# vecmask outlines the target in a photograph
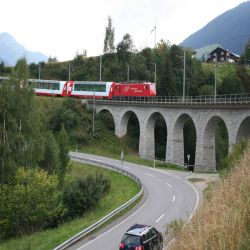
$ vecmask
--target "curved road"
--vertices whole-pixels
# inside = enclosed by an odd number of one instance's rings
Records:
[[[141,181],[143,185],[145,196],[142,202],[129,215],[117,221],[111,225],[77,243],[69,249],[80,250],[118,250],[120,241],[125,231],[135,223],[147,224],[155,227],[160,231],[164,233],[166,228],[166,224],[176,219],[189,219],[192,214],[197,207],[199,199],[198,193],[192,184],[185,179],[189,176],[189,172],[182,172],[162,170],[146,167],[131,163],[125,162],[123,164],[123,168],[137,176]],[[70,152],[72,156],[82,157],[111,164],[120,167],[122,166],[120,161],[107,158],[80,153],[76,153]]]

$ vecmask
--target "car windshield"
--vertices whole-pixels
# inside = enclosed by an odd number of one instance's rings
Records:
[[[140,237],[138,236],[126,234],[123,237],[122,242],[127,246],[136,246],[140,245]]]

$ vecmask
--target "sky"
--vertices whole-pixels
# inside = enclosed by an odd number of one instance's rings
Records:
[[[126,33],[130,34],[137,49],[140,50],[146,47],[154,47],[155,39],[155,33],[151,32],[156,24],[156,42],[162,39],[171,43],[169,44],[179,44],[187,37],[203,27],[209,22],[219,15],[247,0],[0,0],[1,13],[0,18],[0,32],[7,32],[13,36],[18,42],[25,46],[28,50],[41,52],[48,56],[55,57],[60,61],[72,60],[76,54],[87,50],[87,56],[96,56],[103,53],[103,48],[105,32],[105,28],[107,25],[108,16],[111,16],[115,33],[115,45],[118,44]]]

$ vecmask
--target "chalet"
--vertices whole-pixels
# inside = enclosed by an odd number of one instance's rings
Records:
[[[208,58],[207,58],[206,62],[223,62],[236,63],[240,61],[240,56],[231,52],[230,51],[225,49],[221,47],[217,47],[208,54]]]

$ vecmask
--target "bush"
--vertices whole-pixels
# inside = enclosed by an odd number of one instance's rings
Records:
[[[58,182],[56,176],[48,176],[44,170],[26,170],[23,168],[19,168],[16,175],[16,183],[13,185],[0,185],[0,239],[6,239],[13,236],[18,236],[22,234],[29,234],[37,230],[53,226],[57,224],[57,222],[65,212],[65,208],[63,206],[61,193],[57,190]]]
[[[73,218],[77,216],[82,216],[86,210],[92,207],[99,201],[101,197],[109,191],[110,187],[110,180],[106,178],[101,174],[96,174],[96,176],[89,176],[83,179],[77,179],[71,182],[66,188],[64,192],[64,203],[68,210],[67,216]]]
[[[243,138],[238,144],[235,144],[231,153],[227,158],[222,161],[221,167],[220,174],[222,177],[228,174],[232,168],[236,165],[237,162],[241,157],[244,154],[246,147],[247,149],[248,141]]]

